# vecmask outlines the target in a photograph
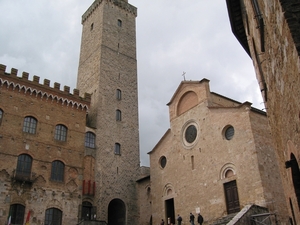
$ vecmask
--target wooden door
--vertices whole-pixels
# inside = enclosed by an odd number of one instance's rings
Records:
[[[239,202],[238,191],[235,179],[234,181],[229,182],[224,184],[225,195],[226,201],[227,212],[228,214],[235,213],[240,211],[240,206]]]

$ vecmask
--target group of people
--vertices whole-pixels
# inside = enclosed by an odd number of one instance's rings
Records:
[[[199,225],[202,225],[204,220],[203,217],[199,212],[198,214],[197,221]],[[195,217],[191,212],[190,215],[190,221],[189,221],[191,225],[195,225],[194,220],[195,222]],[[178,224],[180,225],[182,223]]]
[[[197,220],[198,224],[201,225],[202,225],[204,220],[202,215],[199,213],[198,212]],[[191,225],[195,225],[195,216],[191,213],[190,212],[189,221]],[[178,213],[177,221],[177,225],[181,225],[182,219],[182,218]],[[162,220],[160,225],[165,225],[165,223],[163,219]],[[169,225],[169,223],[167,224]],[[170,225],[172,225],[171,223]]]

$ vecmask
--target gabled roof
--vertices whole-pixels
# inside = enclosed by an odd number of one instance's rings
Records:
[[[203,81],[209,82],[209,80],[205,78],[204,78],[200,81],[182,81],[174,93],[169,103],[167,103],[168,107],[170,105],[179,91],[184,84],[195,84],[205,82]]]
[[[158,147],[160,143],[162,143],[165,138],[170,134],[171,130],[170,127],[165,133],[163,136],[154,147],[151,151],[146,154],[151,154],[157,147],[157,145]]]

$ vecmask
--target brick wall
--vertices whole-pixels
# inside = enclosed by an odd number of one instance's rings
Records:
[[[57,208],[63,211],[63,224],[77,224],[78,206],[81,202],[82,177],[83,173],[82,160],[84,153],[85,121],[86,112],[89,102],[72,96],[68,93],[57,90],[52,90],[47,86],[35,84],[27,80],[23,82],[20,77],[15,77],[8,73],[0,75],[1,88],[0,89],[0,107],[3,112],[3,116],[0,127],[0,134],[1,138],[0,147],[0,153],[2,161],[0,166],[1,192],[2,203],[0,207],[0,223],[5,223],[8,216],[10,204],[22,204],[25,208],[25,215],[30,209],[31,213],[31,224],[42,224],[44,221],[46,209],[53,207]],[[20,154],[26,154],[32,157],[32,165],[31,170],[32,174],[30,182],[24,182],[14,178],[14,174],[17,166],[17,159]],[[51,164],[54,160],[58,160],[64,163],[65,167],[64,172],[64,179],[61,183],[51,180]],[[31,116],[37,119],[37,127],[35,135],[22,132],[24,117]],[[68,128],[66,143],[53,139],[56,124],[62,124]],[[56,98],[50,96],[56,93]],[[66,104],[69,100],[70,104]]]

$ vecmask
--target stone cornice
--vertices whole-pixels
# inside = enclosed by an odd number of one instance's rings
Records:
[[[95,0],[85,13],[82,16],[82,23],[84,23],[84,22],[93,12],[101,3],[107,1],[105,2],[110,2],[115,5],[121,8],[134,15],[135,16],[137,16],[137,8],[128,3],[128,1],[120,0]]]

